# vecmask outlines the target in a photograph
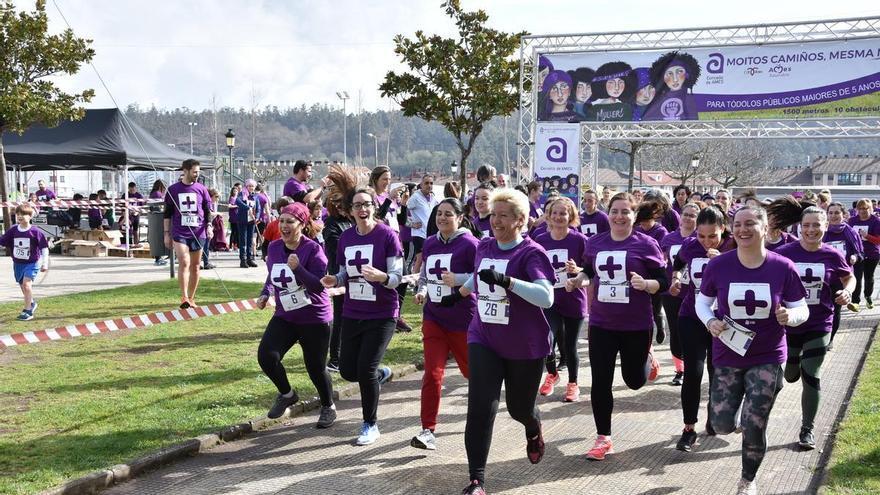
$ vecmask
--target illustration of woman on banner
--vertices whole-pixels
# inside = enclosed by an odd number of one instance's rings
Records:
[[[636,92],[637,77],[628,63],[618,61],[606,63],[597,69],[591,83],[592,94],[595,99],[588,111],[588,120],[595,121],[627,121],[632,120],[632,106]]]
[[[565,72],[560,70],[555,70],[550,72],[544,80],[543,91],[547,96],[547,100],[543,108],[543,115],[538,118],[543,121],[572,122],[577,120],[577,114],[573,111],[569,99],[571,94],[572,80],[570,76]]]
[[[664,120],[668,121],[679,120],[698,120],[698,114],[695,102],[691,91],[701,73],[700,65],[694,57],[686,53],[674,51],[665,54],[652,64],[649,78],[657,84],[657,96],[644,115],[642,120],[651,121]]]
[[[633,110],[633,121],[640,121],[651,103],[654,99],[656,94],[656,90],[650,78],[650,69],[643,67],[634,69],[637,80],[637,90],[635,98],[635,104]]]
[[[587,116],[587,111],[592,104],[591,100],[592,96],[591,82],[595,74],[594,70],[584,67],[580,67],[573,71],[567,71],[572,79],[575,90],[572,96],[572,109],[578,116],[579,120],[586,120]]]
[[[536,86],[538,90],[537,99],[537,107],[539,110],[539,120],[543,120],[543,114],[546,104],[548,94],[543,90],[545,80],[549,73],[555,69],[551,61],[545,55],[540,55],[538,61],[537,84]]]

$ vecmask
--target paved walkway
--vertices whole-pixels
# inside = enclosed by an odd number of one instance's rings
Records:
[[[352,442],[361,423],[358,399],[339,401],[339,421],[329,430],[315,430],[316,410],[287,424],[214,449],[111,489],[110,494],[129,494],[457,494],[468,481],[463,439],[465,423],[467,383],[452,365],[448,370],[438,430],[438,451],[428,452],[409,447],[409,439],[419,431],[420,373],[409,375],[386,385],[379,407],[381,438],[374,446],[356,447]],[[494,494],[733,494],[740,475],[740,437],[736,435],[708,438],[702,435],[694,453],[677,452],[673,447],[681,432],[679,389],[669,385],[672,369],[667,345],[658,347],[664,369],[657,381],[634,393],[626,388],[618,376],[615,386],[614,440],[617,453],[602,462],[589,462],[583,455],[592,444],[595,430],[588,397],[589,369],[586,357],[586,342],[582,342],[581,384],[584,400],[570,405],[561,402],[562,388],[549,398],[539,397],[547,448],[543,462],[533,466],[526,460],[523,428],[508,416],[503,405],[496,421],[487,474],[487,488]],[[801,453],[795,445],[800,424],[800,383],[785,385],[770,419],[769,450],[758,477],[760,494],[798,494],[815,492],[822,476],[823,453],[831,446],[828,435],[846,397],[880,311],[873,310],[854,315],[846,313],[833,350],[828,356],[822,378],[823,400],[815,428],[819,449]]]
[[[152,259],[134,258],[129,259],[114,257],[90,258],[53,255],[50,262],[50,270],[45,279],[41,281],[43,274],[38,277],[38,283],[35,288],[35,294],[38,298],[133,285],[170,278],[169,265],[156,266]],[[202,272],[203,279],[217,279],[253,282],[264,282],[266,275],[266,267],[261,261],[258,268],[243,269],[239,267],[239,261],[237,253],[212,253],[212,262],[219,268]],[[19,302],[22,297],[20,290],[14,281],[12,263],[5,257],[0,264],[0,302]]]

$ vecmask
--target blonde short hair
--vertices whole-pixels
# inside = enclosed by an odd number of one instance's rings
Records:
[[[492,191],[489,200],[489,206],[491,210],[495,203],[501,202],[508,203],[513,209],[515,215],[524,219],[528,218],[530,208],[530,204],[527,196],[523,193],[517,190],[510,188],[500,188]]]

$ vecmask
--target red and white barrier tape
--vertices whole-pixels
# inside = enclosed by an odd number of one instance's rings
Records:
[[[199,306],[185,310],[181,309],[107,320],[82,324],[70,325],[48,329],[4,335],[0,335],[0,348],[11,347],[35,343],[69,339],[82,336],[112,332],[116,331],[150,327],[159,324],[200,318],[236,312],[247,311],[256,309],[256,299],[243,300]],[[345,287],[328,289],[328,293],[332,296],[344,294]],[[412,274],[403,277],[403,282],[410,283],[417,282],[418,274]],[[274,305],[274,299],[270,299],[270,303]]]

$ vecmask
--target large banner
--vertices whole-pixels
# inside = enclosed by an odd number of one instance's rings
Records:
[[[579,201],[580,163],[580,132],[578,124],[559,123],[538,123],[536,129],[535,166],[534,174],[537,181],[541,182],[543,191],[542,200],[554,189],[563,195],[569,197],[577,206]]]
[[[562,122],[598,121],[667,121],[769,118],[800,119],[830,117],[880,116],[880,39],[829,42],[683,49],[675,51],[646,51],[588,52],[540,55],[537,90],[538,120]]]

